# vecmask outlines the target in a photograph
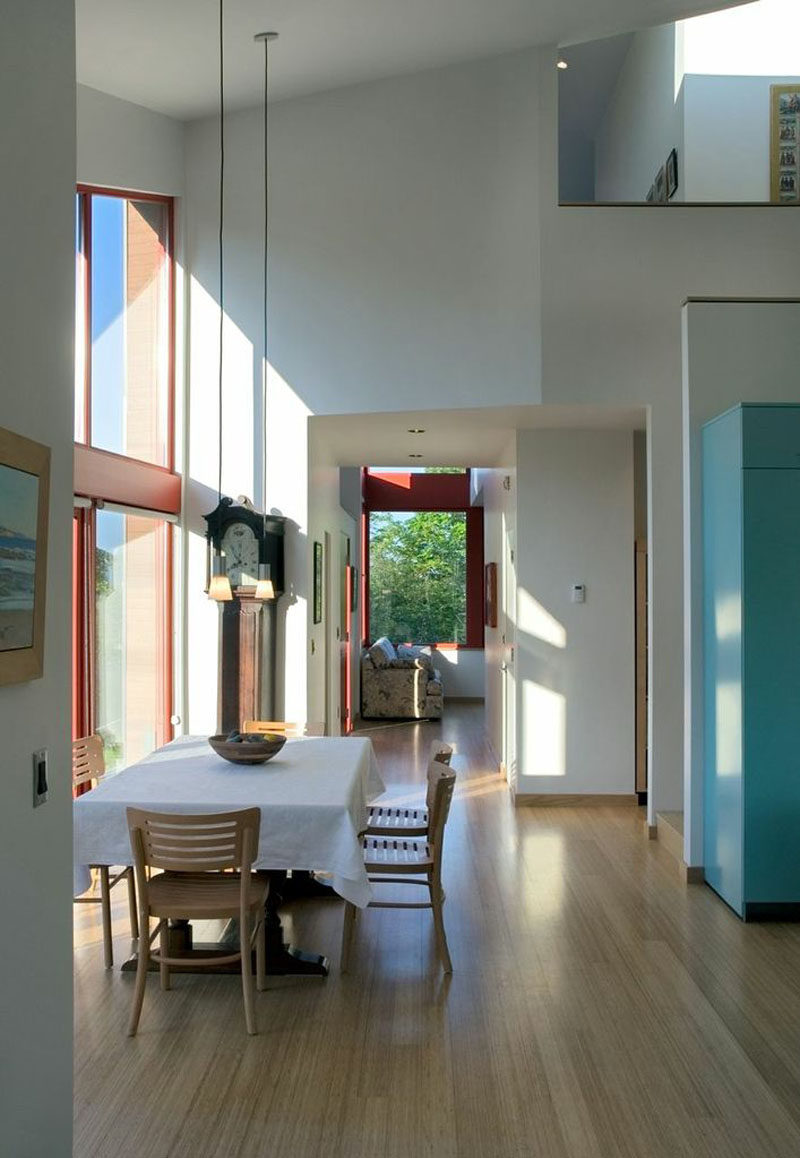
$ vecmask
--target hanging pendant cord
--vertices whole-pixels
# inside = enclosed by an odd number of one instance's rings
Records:
[[[268,261],[269,239],[269,125],[268,108],[269,74],[269,39],[265,38],[264,43],[265,54],[264,61],[264,239],[264,294],[263,331],[264,369],[262,431],[263,490],[264,534],[266,534],[267,465],[266,456],[266,428],[267,382],[269,361],[268,344]]]
[[[219,0],[219,108],[220,112],[219,145],[220,160],[219,169],[219,229],[218,234],[219,256],[219,364],[218,387],[218,419],[219,441],[218,470],[218,502],[221,502],[222,492],[223,420],[223,367],[224,287],[223,240],[224,205],[224,118],[225,114],[224,97],[224,0]]]

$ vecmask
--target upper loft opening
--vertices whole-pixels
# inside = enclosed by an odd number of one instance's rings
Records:
[[[559,204],[757,204],[800,205],[800,7],[795,0],[762,0],[736,8],[607,39],[562,48],[559,87]]]

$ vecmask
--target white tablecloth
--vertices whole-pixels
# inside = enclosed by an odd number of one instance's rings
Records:
[[[371,741],[365,738],[305,738],[288,741],[278,755],[264,765],[233,765],[215,754],[203,736],[177,739],[143,760],[106,779],[74,801],[74,836],[75,896],[89,886],[88,865],[132,863],[125,807],[134,806],[165,813],[215,812],[257,806],[262,810],[257,869],[309,869],[330,872],[335,892],[362,908],[372,897],[358,835],[366,826],[366,803],[384,791]]]

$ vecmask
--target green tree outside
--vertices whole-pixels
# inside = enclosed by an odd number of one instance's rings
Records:
[[[466,643],[466,515],[462,512],[435,512],[398,513],[374,512],[370,517],[370,630],[373,638],[385,635],[395,642],[434,643],[441,642]]]

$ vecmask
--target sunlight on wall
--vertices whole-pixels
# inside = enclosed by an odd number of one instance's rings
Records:
[[[566,776],[566,696],[527,679],[523,682],[523,713],[522,728],[523,766],[526,776],[561,777]]]
[[[218,483],[218,382],[219,348],[218,341],[219,311],[217,303],[194,276],[191,280],[191,334],[190,357],[191,388],[189,452],[191,477],[216,491]],[[254,412],[253,345],[227,315],[224,328],[223,425],[223,492],[235,497],[241,492],[258,501],[253,494],[254,464],[254,444],[252,427]]]
[[[716,691],[716,742],[718,774],[722,777],[741,775],[742,714],[741,709],[741,685],[739,681],[726,681],[718,684]]]
[[[678,44],[682,39],[683,74],[702,74],[760,76],[800,75],[800,6],[796,0],[760,0],[756,3],[679,22],[676,27]]]
[[[715,606],[715,631],[716,637],[719,642],[728,640],[739,639],[741,635],[741,599],[739,595],[731,594],[717,599]]]
[[[533,637],[560,649],[565,649],[567,640],[567,633],[562,624],[553,616],[523,587],[519,587],[517,594],[517,625],[520,630]]]

